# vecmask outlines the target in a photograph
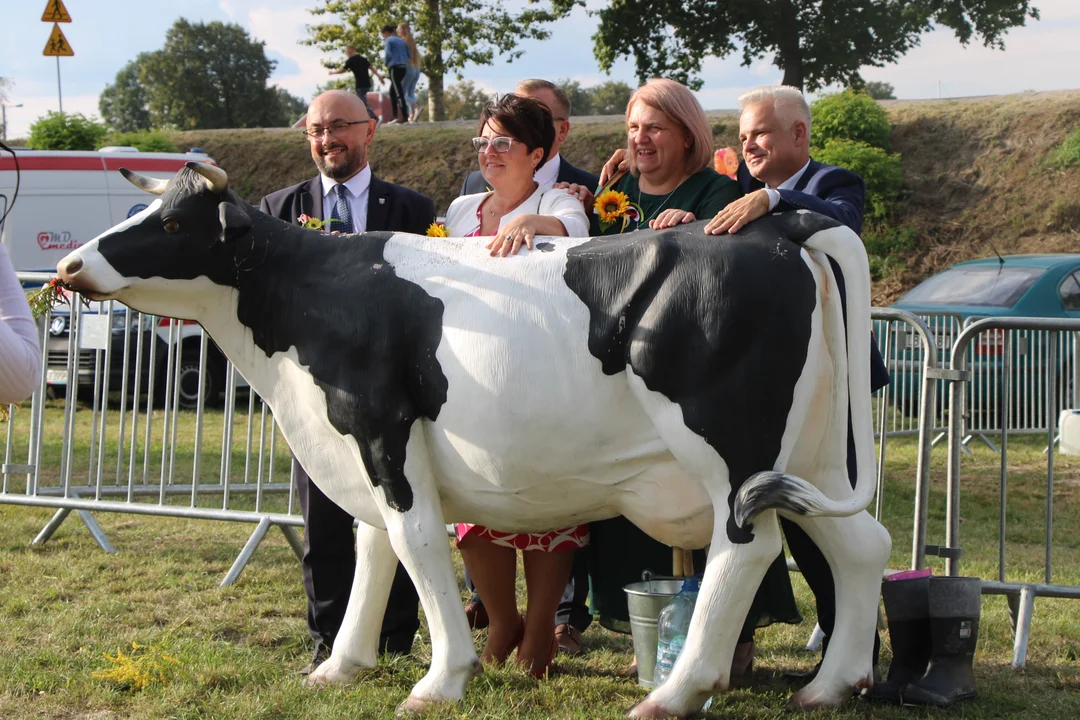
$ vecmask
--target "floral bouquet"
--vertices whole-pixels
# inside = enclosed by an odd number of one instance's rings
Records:
[[[638,222],[642,215],[640,207],[636,204],[631,202],[625,193],[608,188],[599,193],[594,204],[594,210],[598,216],[601,230],[605,231],[617,223],[621,223],[619,233],[624,232],[630,221]]]

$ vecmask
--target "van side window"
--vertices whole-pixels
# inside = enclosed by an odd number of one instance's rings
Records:
[[[1080,310],[1080,270],[1070,275],[1062,284],[1059,290],[1059,294],[1065,309],[1075,311]]]

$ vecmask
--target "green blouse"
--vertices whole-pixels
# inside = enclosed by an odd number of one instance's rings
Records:
[[[642,192],[638,184],[638,178],[628,172],[610,188],[626,194],[630,202],[636,205],[641,215],[641,219],[629,219],[624,227],[621,218],[605,229],[601,227],[599,215],[594,212],[591,217],[591,231],[594,236],[618,234],[648,227],[648,222],[665,210],[674,208],[692,212],[697,219],[709,219],[742,194],[737,183],[729,177],[720,174],[711,168],[705,168],[689,177],[670,194],[654,195]]]

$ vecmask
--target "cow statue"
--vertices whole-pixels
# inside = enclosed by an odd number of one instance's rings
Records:
[[[432,238],[379,231],[349,238],[295,227],[257,211],[228,189],[225,170],[193,161],[168,182],[122,171],[129,181],[159,196],[150,206],[67,256],[57,265],[60,278],[93,299],[116,299],[140,311],[198,321],[273,410],[291,449],[324,493],[360,521],[357,537],[358,568],[344,623],[330,658],[309,677],[315,683],[345,682],[375,664],[379,627],[398,557],[416,585],[431,633],[431,667],[399,709],[411,712],[463,697],[468,680],[481,671],[456,582],[444,525],[464,520],[504,531],[541,531],[623,515],[666,545],[711,549],[687,643],[668,680],[630,711],[632,718],[693,715],[717,689],[726,689],[737,635],[765,571],[782,548],[777,513],[798,523],[822,549],[836,580],[837,626],[816,678],[791,698],[798,707],[832,706],[872,683],[872,656],[880,581],[891,546],[887,532],[865,510],[874,493],[868,263],[859,237],[828,218],[804,211],[769,215],[729,238],[706,237],[701,223],[600,239],[542,239],[533,251],[507,259],[491,258],[476,239]],[[853,492],[845,469],[849,396],[857,460],[857,483]],[[847,280],[847,333],[828,253]]]

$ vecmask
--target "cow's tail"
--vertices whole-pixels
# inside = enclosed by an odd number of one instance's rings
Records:
[[[843,275],[846,287],[848,376],[851,419],[855,448],[857,478],[853,494],[841,500],[830,499],[808,481],[790,474],[772,471],[758,473],[745,481],[737,494],[734,506],[735,520],[740,526],[764,510],[775,509],[810,517],[847,517],[865,510],[871,502],[875,489],[874,441],[870,389],[871,324],[870,319],[870,281],[867,254],[859,237],[844,225],[814,234],[805,244],[808,248],[823,252],[837,262]]]

